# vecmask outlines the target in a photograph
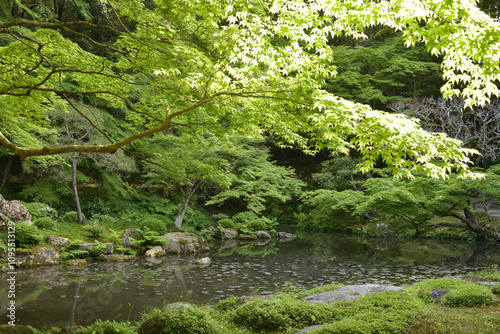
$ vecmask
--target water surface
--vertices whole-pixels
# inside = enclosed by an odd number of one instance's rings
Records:
[[[324,284],[389,283],[402,286],[427,278],[461,274],[477,269],[483,269],[494,263],[500,263],[500,247],[496,245],[438,240],[395,240],[366,238],[335,234],[307,233],[292,241],[280,243],[273,241],[266,244],[248,243],[234,247],[222,244],[215,245],[210,252],[194,256],[169,256],[153,260],[140,257],[127,263],[92,263],[82,268],[60,266],[28,268],[18,270],[16,286],[17,324],[28,324],[38,328],[46,328],[52,326],[88,325],[97,319],[106,319],[138,321],[141,313],[168,303],[186,301],[201,304],[212,304],[231,295],[268,294],[291,287],[308,288]],[[7,304],[7,282],[3,279],[0,283],[0,315],[5,319]],[[193,263],[198,259],[209,255],[213,262],[207,266],[200,266]]]

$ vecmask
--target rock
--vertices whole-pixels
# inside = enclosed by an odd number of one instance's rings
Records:
[[[132,243],[131,239],[135,239],[136,240],[140,237],[141,233],[139,229],[133,228],[127,228],[124,233],[122,237],[122,247],[127,248],[131,247]]]
[[[166,254],[162,247],[160,246],[156,246],[146,251],[145,256],[148,257],[153,258],[159,256],[165,255]]]
[[[64,237],[60,236],[49,235],[47,238],[47,242],[48,242],[55,247],[60,248],[67,246],[69,243],[69,239]]]
[[[311,295],[304,298],[301,300],[313,304],[333,304],[337,302],[344,301],[349,301],[357,299],[369,294],[381,292],[386,291],[407,291],[401,288],[389,285],[373,284],[364,284],[362,285],[352,285],[343,287],[339,289],[322,293]]]
[[[432,298],[437,302],[438,302],[451,290],[447,289],[432,289],[431,294]]]
[[[113,253],[114,249],[113,244],[111,243],[104,244],[94,243],[85,243],[78,246],[79,251],[80,250],[86,251],[88,252],[90,256],[94,256],[95,257],[100,255],[111,254]],[[106,245],[106,247],[102,249],[99,252],[97,247],[101,247],[101,245]],[[83,256],[86,257],[86,255]]]
[[[257,238],[260,239],[270,239],[272,238],[270,234],[266,232],[262,231],[258,231],[256,234]]]
[[[54,265],[59,263],[59,253],[55,249],[48,247],[39,247],[32,249],[30,254],[21,254],[17,257],[18,263],[24,266],[41,265]]]
[[[6,324],[2,324],[1,326],[0,324],[0,333],[5,334],[32,334],[34,333],[29,327],[22,325],[17,324],[14,326]],[[9,322],[8,318],[5,319]]]
[[[296,239],[297,237],[293,234],[285,232],[277,232],[276,238],[280,241],[290,241]]]
[[[207,234],[211,234],[215,229],[215,227],[213,226],[208,226],[210,227],[201,230],[202,233]]]
[[[17,200],[8,201],[4,199],[2,195],[0,195],[0,229],[6,229],[8,221],[25,221],[31,225],[35,224],[31,220],[32,217],[27,208]]]
[[[239,234],[238,239],[244,241],[252,241],[257,240],[257,237],[255,236],[244,234]]]
[[[194,262],[197,264],[202,265],[207,265],[211,264],[211,258],[209,257],[205,257],[200,259]]]
[[[236,230],[232,229],[221,229],[219,232],[219,239],[225,240],[229,240],[238,238],[239,233]]]
[[[321,325],[313,325],[315,326],[310,326],[299,331],[294,334],[303,334],[311,332],[315,330],[324,327]]]
[[[134,259],[134,256],[132,255],[116,254],[106,254],[108,255],[101,254],[103,255],[99,255],[97,259],[101,261],[108,262],[122,262]]]
[[[194,253],[202,251],[208,251],[209,249],[207,242],[204,238],[191,233],[178,232],[166,233],[159,238],[164,239],[168,241],[161,246],[166,253],[169,254]]]

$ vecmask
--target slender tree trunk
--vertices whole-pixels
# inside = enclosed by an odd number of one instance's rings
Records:
[[[77,181],[76,177],[77,171],[77,154],[75,151],[72,156],[72,186],[74,195],[74,199],[79,223],[82,223],[83,219],[80,203],[79,198],[77,186]]]
[[[180,206],[178,214],[175,221],[175,226],[179,228],[181,228],[186,210],[187,210],[189,202],[192,196],[198,187],[200,185],[201,181],[197,181],[191,186],[189,186],[185,189],[181,189],[181,191],[183,195],[181,206]]]
[[[4,176],[3,174],[1,185],[2,187],[5,186],[6,182],[8,178],[13,160],[13,156],[11,154],[10,156],[4,171]]]

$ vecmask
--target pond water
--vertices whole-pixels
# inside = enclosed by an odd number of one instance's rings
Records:
[[[132,261],[123,263],[92,263],[82,268],[59,266],[28,268],[19,269],[16,276],[16,324],[28,324],[41,329],[53,326],[87,325],[98,319],[114,319],[118,321],[140,321],[140,314],[154,307],[160,307],[166,303],[185,301],[201,304],[210,304],[233,295],[268,294],[293,286],[309,288],[332,283],[341,284],[366,283],[376,282],[403,285],[428,278],[460,274],[476,269],[483,269],[494,263],[500,263],[500,249],[498,245],[437,240],[394,240],[357,237],[338,234],[308,233],[293,241],[279,243],[272,241],[266,244],[252,243],[233,245],[215,244],[210,252],[195,256],[169,256],[153,260],[140,257]],[[7,283],[4,278],[0,283],[0,316],[5,319],[7,304]],[[209,266],[200,266],[193,263],[198,259],[209,255],[213,261]]]

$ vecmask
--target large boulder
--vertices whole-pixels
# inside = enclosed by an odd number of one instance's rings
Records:
[[[402,292],[406,290],[395,286],[388,285],[374,284],[364,284],[362,285],[353,285],[345,286],[339,289],[322,293],[311,295],[304,298],[301,300],[313,304],[333,304],[337,302],[344,301],[349,301],[357,299],[370,294],[375,293],[386,291],[397,291]]]
[[[237,231],[233,229],[223,229],[225,228],[221,229],[220,230],[218,234],[218,238],[224,240],[230,240],[237,239],[239,235],[238,231]]]
[[[139,229],[135,228],[127,228],[122,236],[122,247],[127,248],[132,246],[133,242],[131,239],[137,240],[140,236],[141,235],[141,231]]]
[[[165,255],[165,252],[161,246],[157,246],[150,249],[147,252],[146,250],[145,256],[151,258],[156,258],[154,257]]]
[[[166,240],[166,243],[162,244],[163,250],[168,254],[195,253],[202,251],[208,251],[209,249],[208,245],[205,239],[197,235],[191,233],[177,232],[173,232],[162,235],[160,238]]]
[[[46,265],[52,265],[59,264],[59,253],[55,249],[48,247],[38,247],[27,253],[21,253],[16,254],[16,259],[19,265],[23,266]]]
[[[59,248],[66,247],[69,243],[69,239],[64,237],[60,236],[49,235],[47,238],[47,242],[48,242],[53,246]]]
[[[25,221],[32,225],[34,224],[31,220],[32,217],[27,208],[17,200],[8,201],[4,199],[4,197],[0,194],[0,229],[6,229],[8,225],[6,224],[10,221]]]
[[[290,241],[295,239],[298,238],[294,234],[286,232],[277,232],[276,238],[280,241],[282,242],[286,241]]]

